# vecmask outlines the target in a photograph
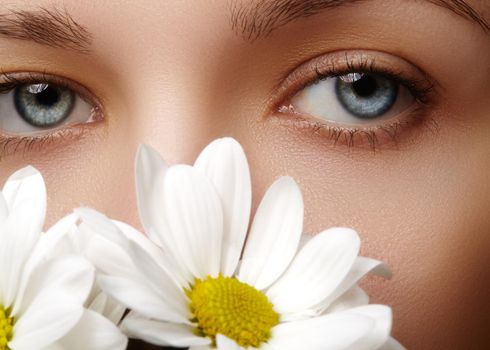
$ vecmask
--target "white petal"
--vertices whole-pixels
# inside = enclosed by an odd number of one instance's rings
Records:
[[[238,142],[231,138],[222,138],[214,141],[207,146],[200,154],[195,163],[194,167],[204,172],[211,181],[217,190],[222,202],[224,215],[224,228],[221,267],[221,272],[226,276],[230,276],[235,272],[243,247],[249,223],[251,206],[251,184],[250,173],[246,157],[242,148]]]
[[[158,265],[158,263],[153,260],[151,256],[146,253],[144,249],[134,242],[129,242],[131,250],[133,261],[140,272],[147,282],[161,297],[167,304],[171,304],[174,309],[179,310],[180,313],[186,315],[188,312],[188,302],[183,290],[178,285],[172,277],[168,269],[163,266]]]
[[[156,291],[144,281],[133,280],[128,278],[102,275],[97,277],[97,282],[101,289],[120,303],[131,309],[136,311],[150,318],[165,321],[184,323],[188,322],[190,315],[181,313],[181,310],[175,307],[176,301],[168,302],[162,298],[160,293]]]
[[[75,235],[87,237],[85,241],[84,253],[103,273],[119,276],[135,275],[135,267],[131,255],[130,243],[133,242],[139,246],[154,260],[160,265],[167,266],[173,270],[178,269],[168,256],[164,254],[162,249],[150,240],[146,236],[130,226],[121,222],[110,220],[104,215],[96,211],[85,208],[80,208],[75,211],[81,216],[82,220]],[[177,280],[183,287],[187,287],[188,283],[184,276],[180,276]]]
[[[385,278],[390,278],[391,274],[387,266],[382,262],[374,259],[363,257],[357,257],[352,267],[347,275],[338,287],[317,306],[316,308],[321,312],[329,307],[333,302],[356,284],[362,277],[371,272]]]
[[[114,324],[119,324],[123,316],[125,311],[125,307],[115,301],[107,295],[99,290],[99,287],[93,289],[99,291],[96,295],[91,301],[86,304],[88,309],[93,311],[102,315]]]
[[[300,190],[292,178],[288,177],[281,177],[267,191],[257,210],[245,248],[238,276],[240,280],[259,289],[264,289],[274,282],[285,270],[296,253],[301,235],[303,224],[303,202]]]
[[[44,181],[40,173],[30,165],[17,171],[9,177],[4,186],[2,192],[8,206],[11,211],[18,205],[27,200],[31,200],[35,201],[36,212],[39,211],[39,216],[37,213],[32,219],[32,221],[36,221],[36,226],[40,232],[44,223],[46,206],[46,190]]]
[[[305,244],[284,274],[266,293],[274,306],[275,310],[282,315],[299,312],[310,309],[318,304],[335,290],[345,277],[351,268],[357,256],[360,246],[360,240],[356,232],[350,229],[342,228],[332,228],[317,235]]]
[[[164,177],[167,169],[167,165],[158,153],[152,148],[141,143],[137,152],[135,166],[136,187],[137,201],[140,219],[144,228],[146,233],[150,234],[155,231],[151,228],[156,228],[152,218],[160,214],[152,212],[154,211],[158,212],[163,207],[153,207],[153,191],[156,191],[155,186],[156,178],[160,177]],[[162,244],[158,235],[154,235],[150,237],[154,242],[160,245]]]
[[[2,304],[7,308],[11,305],[18,290],[21,281],[22,271],[32,251],[41,235],[41,231],[36,223],[36,219],[40,214],[36,204],[34,200],[25,199],[22,203],[18,203],[9,216],[2,224],[0,228],[0,296]]]
[[[167,234],[170,239],[165,243],[170,244],[167,248],[175,254],[176,258],[181,261],[194,276],[202,279],[209,275],[217,276],[220,271],[220,261],[223,227],[223,214],[219,197],[209,180],[197,170],[189,166],[177,165],[168,169],[164,181],[164,204],[165,218],[170,229]]]
[[[391,331],[392,321],[392,313],[389,307],[382,305],[366,305],[344,311],[345,314],[353,314],[362,315],[371,318],[374,322],[374,328],[367,334],[356,342],[353,348],[357,350],[375,350],[377,349],[387,342]]]
[[[178,261],[177,263],[170,254],[165,252],[165,246],[162,247],[157,245],[145,235],[125,223],[113,220],[113,222],[128,239],[141,247],[158,265],[167,267],[167,271],[171,271],[174,272],[172,277],[177,281],[179,285],[187,289],[190,281],[194,282],[193,277],[189,274],[185,274],[186,270],[181,268]]]
[[[325,313],[330,313],[344,311],[351,308],[359,306],[366,305],[369,303],[369,297],[366,292],[364,292],[359,286],[355,285],[348,290],[342,295],[333,302],[327,309],[322,312]]]
[[[243,348],[239,346],[236,342],[225,336],[221,334],[218,334],[216,338],[217,348],[219,350],[242,350]]]
[[[55,256],[61,256],[65,254],[74,254],[78,253],[74,248],[73,243],[69,238],[69,233],[76,229],[76,224],[79,218],[77,214],[71,213],[73,214],[68,215],[61,219],[50,228],[49,228],[47,232],[41,235],[28,260],[24,272],[24,277],[28,278],[36,266]]]
[[[89,309],[100,314],[104,314],[104,311],[109,297],[104,293],[103,292],[99,292],[95,297],[93,300],[88,300],[86,304],[87,309]]]
[[[79,322],[61,339],[57,342],[62,346],[62,349],[77,350],[119,350],[125,350],[128,341],[127,337],[112,323],[101,315],[90,310],[85,310]]]
[[[387,341],[380,349],[381,350],[406,350],[406,348],[392,337],[390,337]]]
[[[30,278],[19,293],[12,311],[13,315],[29,311],[33,304],[39,304],[38,298],[45,298],[44,294],[60,292],[67,293],[72,299],[73,303],[81,305],[85,302],[93,285],[94,277],[94,269],[92,265],[84,259],[77,256],[67,256],[50,260],[37,266],[34,270]]]
[[[14,326],[14,337],[9,345],[12,350],[37,349],[47,346],[55,342],[72,329],[82,316],[84,308],[81,305],[73,303],[73,297],[65,293],[60,292],[56,293],[44,293],[43,298],[38,298],[34,304],[17,320]]]
[[[95,265],[100,272],[111,275],[129,277],[133,278],[139,274],[136,269],[133,262],[130,257],[129,253],[113,242],[99,235],[97,235],[92,237],[85,252],[86,257]],[[78,232],[80,234],[81,225]]]
[[[180,347],[199,346],[204,346],[210,344],[210,340],[207,338],[194,335],[194,330],[193,326],[163,322],[147,319],[132,312],[123,320],[122,327],[126,334],[131,338],[137,338],[156,345]]]
[[[0,223],[4,221],[8,216],[9,211],[7,203],[2,193],[0,191]]]
[[[272,329],[272,337],[269,343],[270,348],[284,350],[296,350],[300,349],[317,350],[357,349],[351,346],[373,329],[374,323],[370,318],[362,315],[353,314],[337,313],[306,320],[284,323],[280,324]]]
[[[127,238],[114,223],[114,222],[103,214],[95,210],[88,208],[78,208],[74,210],[80,217],[82,222],[79,226],[79,230],[83,233],[76,233],[86,235],[87,240],[95,235],[99,235],[115,243],[123,249],[128,250]]]

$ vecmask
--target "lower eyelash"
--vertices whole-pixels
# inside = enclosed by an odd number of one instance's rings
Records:
[[[53,131],[47,134],[24,136],[0,134],[0,160],[5,157],[21,152],[24,156],[31,151],[46,151],[53,147],[58,147],[62,141],[72,141],[81,139],[85,137],[92,127],[91,123],[86,125],[76,125]]]
[[[281,115],[276,118],[279,122],[288,127],[292,126],[301,131],[307,130],[311,132],[312,136],[316,136],[320,137],[321,141],[329,140],[333,146],[347,146],[348,149],[360,149],[367,148],[374,152],[377,152],[384,149],[397,149],[401,137],[408,137],[407,132],[425,130],[434,134],[438,132],[439,128],[437,121],[424,113],[426,105],[415,108],[402,120],[398,120],[389,124],[377,126],[370,128],[349,128],[330,125],[317,121],[307,120],[303,117],[291,115],[288,116],[294,120],[283,123],[285,116]]]

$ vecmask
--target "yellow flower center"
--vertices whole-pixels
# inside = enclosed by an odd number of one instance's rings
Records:
[[[208,277],[204,280],[196,279],[194,286],[186,292],[190,300],[190,309],[194,316],[193,321],[197,323],[199,335],[211,338],[215,346],[216,335],[221,334],[233,340],[241,346],[246,347],[259,347],[261,343],[265,342],[271,338],[271,328],[279,323],[279,315],[273,310],[273,306],[264,294],[251,286],[231,277],[224,277],[220,275],[216,278]]]
[[[10,310],[5,308],[0,305],[0,350],[9,350],[8,343],[12,339],[13,333],[14,318],[10,316]]]

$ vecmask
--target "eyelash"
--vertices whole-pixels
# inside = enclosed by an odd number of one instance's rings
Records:
[[[424,73],[422,79],[415,79],[407,77],[403,72],[384,66],[380,66],[375,58],[366,56],[362,54],[350,56],[346,53],[342,60],[340,69],[333,60],[324,65],[317,63],[307,69],[313,71],[313,78],[307,79],[306,83],[302,82],[298,85],[293,83],[293,87],[286,94],[286,98],[281,98],[281,103],[274,105],[273,109],[278,113],[287,114],[293,119],[293,126],[299,129],[305,129],[322,138],[333,142],[334,147],[341,143],[350,148],[362,148],[367,145],[374,152],[385,144],[378,139],[386,136],[389,142],[397,148],[399,142],[399,138],[405,130],[417,127],[425,128],[432,132],[438,132],[438,123],[428,115],[427,110],[431,102],[431,98],[435,85],[434,81]],[[303,89],[322,80],[329,78],[336,78],[351,73],[374,73],[389,79],[407,88],[418,105],[414,108],[401,120],[397,120],[388,124],[371,127],[355,127],[351,128],[329,125],[323,122],[301,117],[299,113],[284,112],[284,107],[293,96]],[[287,125],[292,125],[288,120]]]
[[[83,137],[91,128],[93,123],[103,120],[103,115],[101,105],[97,99],[85,88],[76,83],[60,77],[48,74],[46,72],[36,73],[32,72],[20,73],[15,73],[0,71],[0,94],[5,94],[22,85],[43,83],[55,85],[72,90],[82,98],[86,100],[93,105],[93,110],[88,123],[75,125],[67,125],[62,128],[53,129],[44,134],[24,136],[12,136],[4,133],[0,133],[0,156],[3,157],[23,151],[24,154],[30,151],[43,150],[48,146],[60,140],[77,140]],[[19,79],[16,75],[20,75]]]

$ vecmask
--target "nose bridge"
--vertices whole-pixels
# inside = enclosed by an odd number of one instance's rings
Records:
[[[162,151],[166,156],[166,160],[172,163],[179,162],[189,162],[194,159],[196,152],[213,134],[212,123],[213,117],[208,109],[203,107],[206,103],[207,99],[205,86],[198,82],[196,76],[192,77],[155,74],[151,79],[140,82],[139,93],[134,96],[129,113],[131,114],[133,136],[140,142],[144,142]]]
[[[218,87],[216,69],[220,56],[218,38],[213,42],[200,42],[194,45],[180,41],[176,44],[172,43],[163,43],[151,47],[151,52],[141,55],[143,49],[137,51],[137,56],[131,58],[127,65],[128,73],[125,78],[127,104],[132,126],[131,132],[138,141],[147,143],[167,154],[166,159],[170,162],[191,162],[199,150],[212,138],[219,134],[217,127],[215,108],[217,97],[220,92]]]
[[[94,45],[95,49],[115,72],[126,110],[120,111],[126,116],[115,123],[128,123],[127,132],[134,143],[144,142],[158,149],[171,162],[192,161],[198,150],[217,135],[213,112],[217,92],[216,71],[219,67],[221,52],[232,34],[229,28],[228,15],[228,8],[225,1],[208,1],[205,6],[191,1],[179,3],[179,6],[171,6],[170,2],[161,2],[156,5],[149,1],[143,0],[125,7],[117,14],[118,20],[113,22],[109,13],[105,25],[115,29],[121,20],[134,24],[109,33],[102,28],[95,32]],[[163,9],[148,10],[158,5]],[[163,17],[154,13],[166,13]],[[221,15],[224,20],[216,20]]]

